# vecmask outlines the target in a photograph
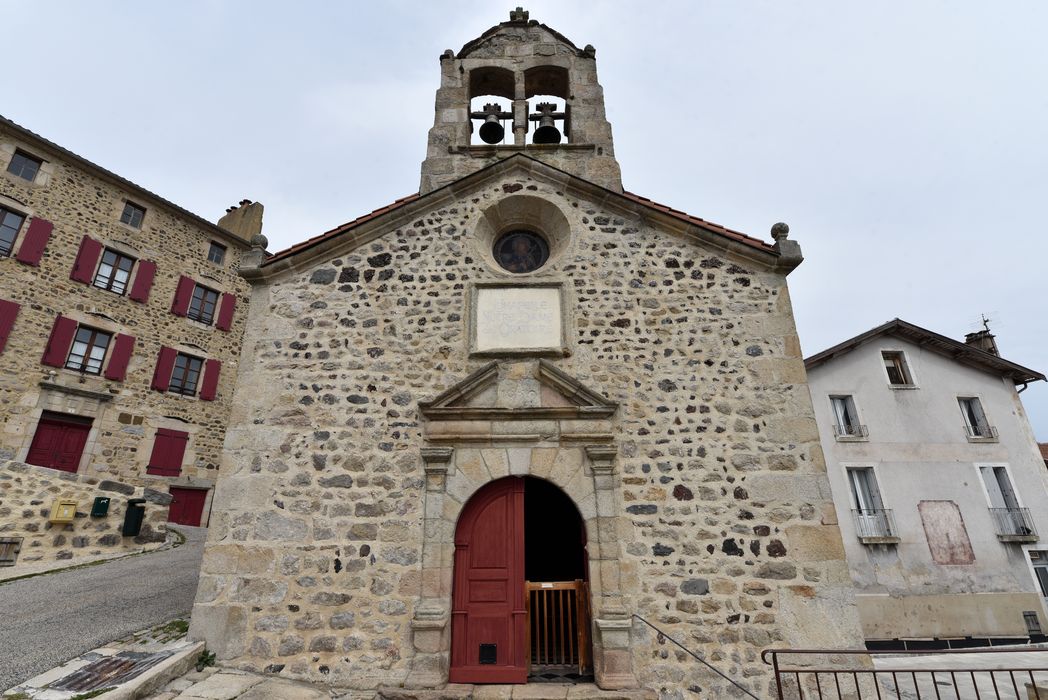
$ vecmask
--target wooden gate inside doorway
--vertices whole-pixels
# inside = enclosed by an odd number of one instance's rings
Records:
[[[529,664],[533,671],[535,666],[550,667],[574,667],[580,675],[589,674],[592,669],[590,654],[589,597],[588,584],[582,580],[562,582],[525,582],[528,631]]]

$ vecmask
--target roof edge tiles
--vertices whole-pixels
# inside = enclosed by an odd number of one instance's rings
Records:
[[[0,128],[8,128],[23,139],[34,142],[46,150],[50,150],[101,178],[170,210],[179,215],[189,219],[195,224],[245,249],[250,248],[250,242],[208,220],[125,178],[20,125],[8,118],[0,114]]]
[[[1012,379],[1015,384],[1023,384],[1035,381],[1046,381],[1046,375],[967,344],[896,318],[888,322],[813,355],[805,359],[805,366],[809,371],[878,337],[888,335],[902,338],[955,361]]]
[[[264,268],[295,255],[414,202],[437,198],[449,188],[458,186],[465,181],[482,178],[484,173],[518,159],[528,161],[531,165],[549,169],[564,177],[584,183],[588,186],[600,191],[605,198],[618,198],[627,202],[643,206],[647,209],[673,218],[684,223],[695,226],[745,245],[767,254],[778,255],[774,245],[748,235],[688,214],[630,192],[619,193],[591,182],[526,155],[515,154],[423,195],[416,193],[400,198],[389,204],[268,256],[262,264]]]

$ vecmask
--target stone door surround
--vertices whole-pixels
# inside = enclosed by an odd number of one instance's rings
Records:
[[[519,371],[494,371],[494,362],[422,407],[428,419],[424,434],[428,445],[421,450],[425,481],[421,592],[411,623],[414,653],[407,685],[416,688],[440,687],[447,683],[451,641],[449,624],[456,524],[465,504],[483,485],[508,476],[530,476],[547,480],[562,489],[573,501],[585,524],[589,557],[595,681],[600,688],[613,689],[636,687],[630,642],[631,623],[621,584],[621,481],[616,469],[617,448],[612,443],[610,415],[617,407],[545,362],[539,362],[527,374],[563,395],[568,389],[575,397],[571,404],[586,404],[586,409],[543,414],[541,406],[491,407],[488,416],[483,406],[450,406],[449,396],[477,396],[501,374],[508,381],[519,380]]]

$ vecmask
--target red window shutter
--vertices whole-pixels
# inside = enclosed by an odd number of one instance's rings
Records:
[[[189,436],[187,432],[160,428],[157,431],[147,469],[147,473],[168,476],[178,476],[180,473]]]
[[[127,368],[134,349],[135,337],[123,334],[117,334],[114,340],[113,349],[107,366],[103,375],[108,379],[118,381],[123,381],[126,375]]]
[[[12,330],[20,307],[17,303],[5,300],[0,300],[0,353],[2,353]]]
[[[183,317],[187,315],[195,284],[194,280],[186,276],[180,276],[170,313]]]
[[[217,394],[217,389],[221,367],[221,361],[213,359],[207,359],[204,364],[203,378],[199,398],[203,400],[211,401],[215,399]]]
[[[34,266],[39,266],[44,251],[46,247],[53,229],[53,224],[45,219],[33,218],[25,235],[18,253],[16,257],[19,262]]]
[[[225,331],[229,331],[231,327],[236,303],[236,298],[235,294],[229,293],[223,293],[221,299],[216,327],[221,330]]]
[[[153,283],[157,267],[155,262],[147,260],[142,260],[138,262],[138,268],[129,295],[132,300],[142,303],[146,303]]]
[[[70,276],[72,280],[88,284],[92,282],[96,267],[103,248],[102,243],[85,235],[82,239]]]
[[[168,390],[172,374],[177,353],[175,349],[168,347],[161,347],[159,352],[156,366],[151,386],[155,390],[164,392]]]
[[[55,320],[42,360],[43,364],[58,367],[64,367],[73,340],[79,325],[75,320],[58,315]]]

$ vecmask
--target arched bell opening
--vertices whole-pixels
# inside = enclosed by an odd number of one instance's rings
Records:
[[[518,683],[554,680],[592,680],[591,624],[586,527],[577,507],[567,495],[552,483],[537,478],[510,476],[490,483],[476,492],[464,506],[455,528],[451,623],[451,660],[449,680],[456,683]]]
[[[530,68],[524,71],[525,98],[528,104],[528,118],[530,125],[526,143],[550,145],[570,142],[570,104],[571,96],[568,70],[562,66],[543,65]]]
[[[471,132],[470,141],[471,145],[495,145],[513,142],[513,110],[512,103],[515,93],[515,76],[512,70],[492,66],[476,68],[469,72],[469,107]]]

